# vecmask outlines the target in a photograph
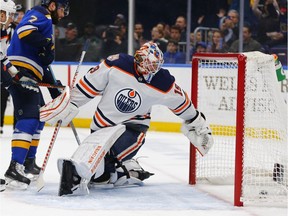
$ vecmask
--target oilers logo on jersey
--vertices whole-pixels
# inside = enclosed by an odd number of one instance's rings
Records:
[[[123,113],[130,113],[134,112],[140,107],[141,103],[141,98],[139,94],[136,90],[130,88],[126,88],[121,90],[116,94],[115,101],[115,105],[118,110]]]

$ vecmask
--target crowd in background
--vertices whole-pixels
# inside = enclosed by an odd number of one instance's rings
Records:
[[[197,21],[198,25],[196,31],[190,32],[190,37],[191,47],[189,51],[190,57],[196,52],[218,52],[222,53],[229,52],[238,52],[239,36],[239,31],[243,31],[243,51],[260,51],[266,53],[282,52],[283,50],[286,55],[284,59],[287,58],[287,0],[255,0],[250,5],[247,16],[245,16],[243,29],[239,30],[239,6],[232,4],[227,12],[223,7],[219,9],[218,13],[199,17]],[[126,17],[122,14],[118,14],[111,25],[101,25],[96,26],[91,22],[84,24],[83,32],[81,36],[78,30],[81,26],[76,26],[73,21],[62,27],[55,27],[55,34],[56,61],[77,61],[80,55],[82,46],[87,38],[90,38],[92,42],[84,61],[100,61],[112,54],[123,52],[127,53],[128,40],[127,33],[128,30]],[[165,59],[165,63],[185,63],[186,50],[186,17],[181,15],[176,18],[175,23],[170,24],[160,21],[150,30],[148,38],[144,32],[145,28],[141,22],[136,22],[134,26],[134,50],[138,49],[141,45],[147,41],[153,41],[157,43],[164,54]],[[287,64],[287,62],[282,63]]]
[[[220,6],[216,14],[208,14],[201,15],[197,18],[197,22],[190,34],[190,50],[188,50],[191,59],[192,55],[196,52],[216,52],[220,53],[231,52],[238,52],[239,42],[239,31],[243,33],[243,51],[259,51],[270,54],[273,53],[280,54],[279,58],[287,65],[287,0],[245,0],[245,12],[243,29],[239,30],[239,1],[230,1],[229,9]],[[75,20],[68,18],[67,22],[63,22],[61,26],[55,26],[55,61],[78,61],[85,41],[89,38],[91,42],[85,57],[84,61],[89,62],[98,62],[113,54],[122,52],[127,54],[128,48],[128,19],[122,14],[118,14],[110,25],[96,25],[91,21],[77,27]],[[155,20],[155,24],[152,28],[147,30],[142,22],[136,21],[134,27],[134,50],[138,49],[144,42],[151,41],[157,43],[164,54],[165,59],[165,63],[186,63],[186,28],[187,22],[185,16],[180,15],[171,23]]]

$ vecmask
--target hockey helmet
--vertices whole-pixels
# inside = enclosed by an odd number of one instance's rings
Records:
[[[1,0],[1,2],[0,7],[1,11],[5,11],[6,13],[6,20],[4,22],[0,21],[2,25],[3,24],[6,24],[10,16],[11,18],[16,12],[16,7],[15,3],[11,0]]]
[[[135,52],[134,58],[137,65],[137,68],[139,71],[143,76],[146,81],[146,82],[150,83],[155,74],[160,70],[164,62],[163,55],[162,51],[161,51],[156,43],[151,42],[147,42],[140,47],[141,48]]]
[[[41,0],[41,5],[47,7],[49,6],[51,2],[55,2],[57,6],[58,7],[62,7],[64,8],[64,12],[65,16],[68,16],[69,14],[69,8],[70,10],[69,4],[69,0]]]

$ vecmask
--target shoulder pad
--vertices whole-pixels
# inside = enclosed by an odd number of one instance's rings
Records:
[[[150,84],[148,85],[151,85],[156,88],[162,91],[166,92],[170,90],[172,86],[175,81],[175,77],[171,75],[169,71],[166,69],[161,68],[153,78]]]

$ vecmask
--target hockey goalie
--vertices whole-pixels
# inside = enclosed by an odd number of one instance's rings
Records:
[[[150,42],[145,44],[132,56],[124,54],[111,55],[99,65],[91,69],[83,76],[72,90],[69,100],[56,99],[52,105],[48,104],[41,108],[41,120],[54,126],[60,119],[65,127],[77,114],[79,108],[97,96],[102,96],[94,114],[90,128],[91,133],[81,144],[69,160],[59,159],[58,166],[61,176],[61,181],[58,196],[74,194],[78,191],[88,193],[88,185],[96,185],[103,184],[116,186],[131,185],[143,185],[142,181],[148,178],[153,174],[144,170],[133,158],[145,142],[145,136],[149,128],[151,107],[155,105],[163,105],[169,108],[172,112],[183,120],[182,131],[203,156],[208,153],[213,144],[212,134],[203,113],[195,109],[186,92],[176,84],[175,79],[167,70],[162,68],[163,60],[163,54],[156,44]],[[60,107],[52,112],[46,112],[53,107]],[[63,101],[64,105],[58,105]]]

